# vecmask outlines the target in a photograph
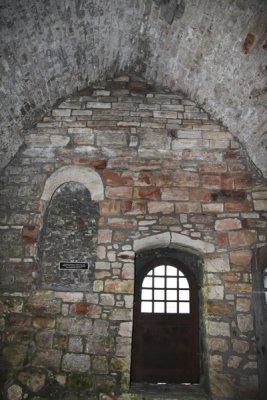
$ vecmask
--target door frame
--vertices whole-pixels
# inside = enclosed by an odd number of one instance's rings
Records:
[[[198,311],[197,309],[199,323],[198,336],[199,343],[198,344],[199,380],[199,384],[203,384],[203,373],[204,359],[203,355],[204,343],[204,332],[202,306],[203,302],[200,288],[201,289],[203,278],[203,261],[198,255],[182,250],[171,248],[159,248],[155,249],[143,250],[137,253],[136,252],[135,267],[135,280],[134,303],[136,298],[138,280],[137,276],[145,276],[147,272],[164,260],[164,265],[169,263],[174,265],[185,274],[191,282],[193,282],[196,288],[198,299]],[[133,357],[132,355],[131,366],[131,384],[134,385],[135,383],[132,377],[133,365]],[[135,314],[133,317],[133,338],[136,333],[134,324],[135,318]]]

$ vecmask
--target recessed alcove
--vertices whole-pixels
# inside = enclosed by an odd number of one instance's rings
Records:
[[[83,185],[77,182],[69,182],[63,184],[55,191],[47,208],[44,218],[44,224],[41,238],[39,251],[40,265],[39,273],[40,279],[40,284],[42,288],[62,289],[66,290],[80,288],[78,290],[92,288],[92,277],[96,256],[97,228],[99,213],[99,208],[97,203],[92,201],[89,190]]]

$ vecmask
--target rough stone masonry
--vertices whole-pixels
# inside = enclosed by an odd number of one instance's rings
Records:
[[[1,177],[1,282],[2,292],[0,300],[1,358],[1,381],[3,398],[8,400],[35,399],[141,399],[143,395],[129,394],[131,357],[132,319],[135,255],[144,248],[178,248],[198,254],[203,261],[203,281],[200,287],[203,352],[202,379],[213,400],[258,399],[257,353],[252,302],[252,257],[258,247],[266,246],[267,184],[250,163],[242,147],[223,125],[215,121],[202,109],[182,94],[153,86],[148,82],[133,76],[122,76],[90,87],[67,98],[48,112],[27,135],[25,144],[5,169]],[[67,280],[58,273],[58,261],[86,261],[89,257],[91,261],[89,275],[73,274]]]

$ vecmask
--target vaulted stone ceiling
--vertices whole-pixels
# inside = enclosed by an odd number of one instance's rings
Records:
[[[91,0],[0,0],[0,56],[0,105],[2,133],[1,138],[1,167],[5,166],[23,144],[24,138],[31,128],[56,102],[97,81],[126,72],[137,74],[159,86],[168,87],[174,91],[181,90],[198,103],[216,119],[220,120],[245,146],[251,159],[267,178],[267,120],[266,116],[267,94],[267,0]]]

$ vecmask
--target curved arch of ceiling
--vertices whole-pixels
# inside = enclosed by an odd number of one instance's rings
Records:
[[[14,2],[0,0],[1,53],[0,69],[1,83],[0,87],[1,127],[1,157],[2,167],[6,165],[23,143],[24,137],[39,117],[43,115],[57,102],[79,90],[99,80],[126,72],[136,73],[161,86],[166,86],[174,91],[182,90],[224,125],[244,144],[251,159],[267,178],[266,148],[267,122],[266,114],[267,96],[267,31],[266,27],[267,13],[267,4],[266,0],[153,0],[100,0],[96,1],[74,0],[45,1],[35,0]],[[171,8],[175,4],[175,13]]]

